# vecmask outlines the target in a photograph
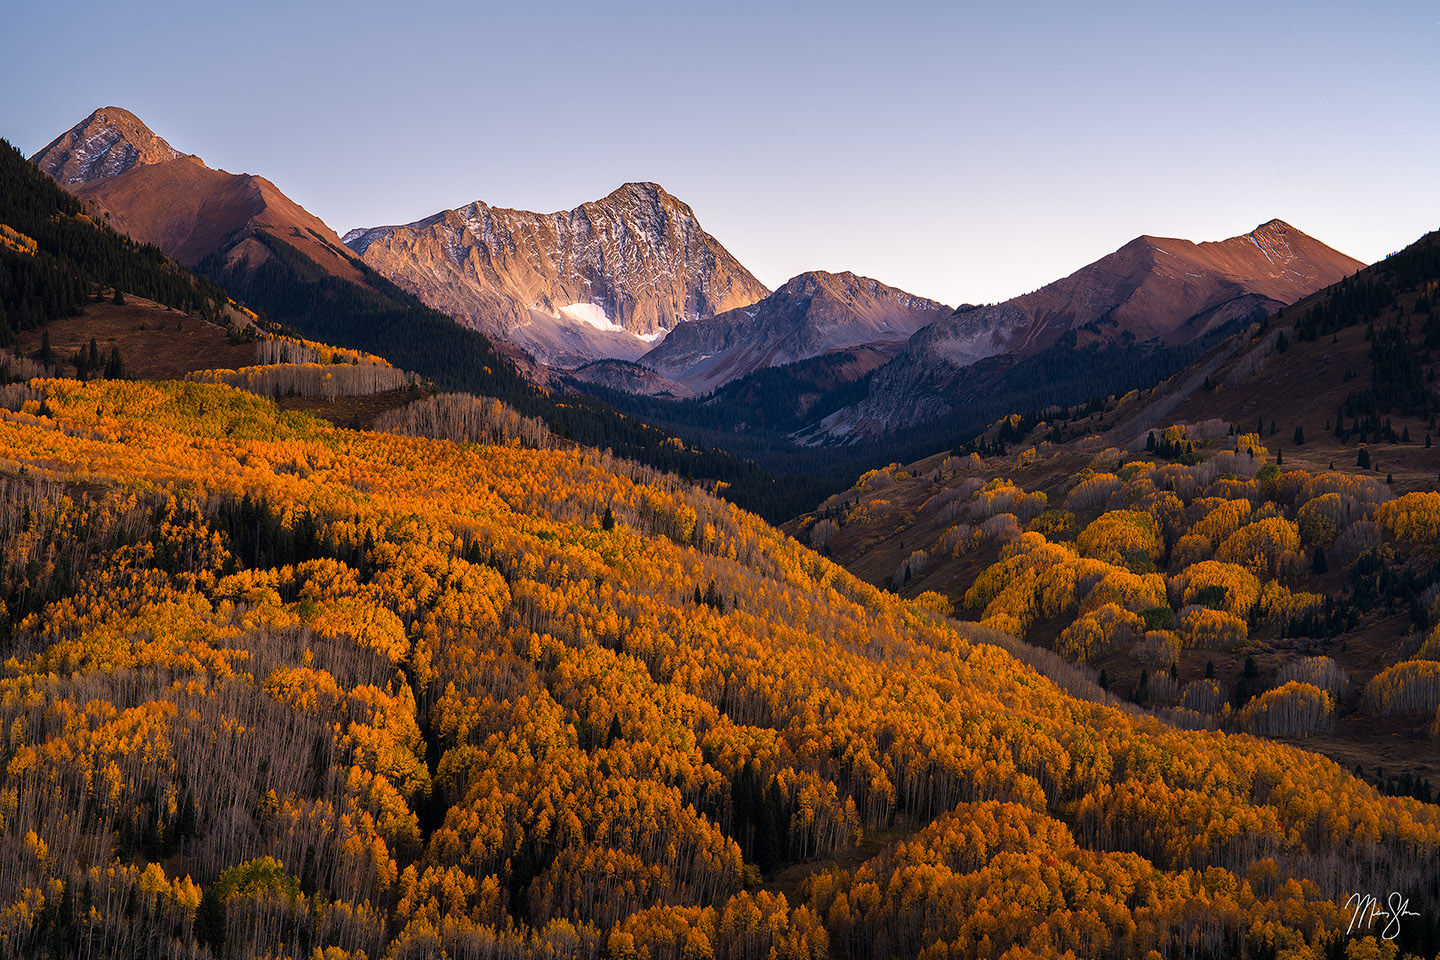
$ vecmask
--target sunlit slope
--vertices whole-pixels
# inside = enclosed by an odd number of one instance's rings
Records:
[[[1380,795],[1319,756],[1253,738],[1176,731],[1154,720],[1072,697],[985,640],[985,627],[952,624],[868,586],[735,507],[598,453],[476,446],[342,430],[224,386],[40,380],[0,395],[0,445],[7,660],[0,695],[5,768],[0,788],[0,952],[59,956],[76,937],[91,937],[97,955],[203,955],[350,956],[919,956],[1027,955],[1144,956],[1148,950],[1299,956],[1346,928],[1349,893],[1406,891],[1424,916],[1403,925],[1413,939],[1434,926],[1440,861],[1440,808]],[[842,854],[870,834],[896,839],[860,867],[815,873],[787,898],[760,885],[764,872]]]

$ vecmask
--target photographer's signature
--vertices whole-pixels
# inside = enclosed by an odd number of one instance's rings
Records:
[[[1397,892],[1392,892],[1384,903],[1371,894],[1353,894],[1346,900],[1346,908],[1353,907],[1352,916],[1346,935],[1357,930],[1367,931],[1372,929],[1376,921],[1383,918],[1387,920],[1380,937],[1385,940],[1392,940],[1399,936],[1401,918],[1408,916],[1420,916],[1417,912],[1409,910],[1409,900]]]

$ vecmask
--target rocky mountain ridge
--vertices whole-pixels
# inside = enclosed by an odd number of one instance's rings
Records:
[[[345,234],[345,243],[373,269],[435,308],[495,338],[520,345],[544,362],[576,367],[594,359],[635,359],[681,324],[754,303],[770,292],[700,225],[691,208],[654,183],[627,183],[603,198],[566,211],[544,214],[492,206],[480,201],[405,225],[356,229]]]
[[[1067,345],[1075,349],[1143,346],[1170,347],[1187,345],[1257,312],[1270,313],[1360,269],[1364,265],[1279,220],[1270,220],[1249,233],[1217,242],[1194,243],[1188,240],[1142,236],[1064,278],[1032,292],[998,304],[962,309],[920,330],[894,359],[875,373],[865,400],[832,414],[812,435],[811,440],[875,436],[951,414],[963,400],[970,369],[980,363],[1011,364]]]

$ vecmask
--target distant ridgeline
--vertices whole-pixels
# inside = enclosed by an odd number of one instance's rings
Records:
[[[1151,385],[1188,367],[1229,337],[1266,316],[1262,309],[1243,321],[1232,321],[1189,343],[1178,345],[1133,342],[1076,346],[1073,331],[1039,354],[1018,359],[1009,356],[987,359],[970,367],[961,383],[936,384],[934,389],[955,394],[952,412],[930,422],[878,438],[845,444],[831,440],[807,447],[793,440],[829,414],[866,396],[873,373],[852,381],[838,381],[829,374],[834,365],[853,358],[844,352],[759,370],[727,383],[703,397],[680,400],[632,394],[594,384],[576,384],[581,389],[626,413],[703,446],[720,447],[779,474],[794,474],[809,478],[805,490],[811,506],[854,481],[862,472],[889,462],[908,462],[943,450],[968,448],[991,424],[1015,411],[1033,411],[1025,416],[1031,422],[1041,420],[1040,409],[1093,402]],[[765,515],[772,520],[789,518],[783,511]]]
[[[78,314],[97,286],[130,292],[184,312],[217,317],[228,298],[222,289],[170,260],[157,247],[139,244],[86,216],[83,204],[30,163],[8,141],[0,140],[0,346],[10,346],[17,331],[35,328],[52,319]]]

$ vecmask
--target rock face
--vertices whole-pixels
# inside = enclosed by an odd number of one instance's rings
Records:
[[[681,325],[641,359],[643,364],[701,393],[764,367],[778,366],[854,347],[868,347],[887,353],[898,352],[915,332],[952,312],[950,307],[851,273],[808,272],[799,275],[756,304]]]
[[[1073,334],[1075,347],[1114,344],[1185,345],[1260,308],[1270,313],[1360,269],[1364,265],[1279,220],[1271,220],[1250,233],[1218,242],[1194,243],[1186,240],[1143,236],[1073,274],[1033,292],[996,305],[961,309],[918,332],[900,354],[875,373],[865,400],[830,415],[810,439],[873,436],[945,416],[953,410],[967,369],[988,359],[1016,360],[1042,353]]]
[[[68,190],[107,215],[111,225],[139,241],[154,244],[173,257],[193,266],[210,254],[223,254],[228,262],[257,266],[270,255],[264,246],[251,239],[256,232],[266,231],[300,250],[328,273],[358,282],[363,276],[352,255],[325,223],[301,207],[263,177],[211,169],[194,156],[178,152],[126,110],[110,107],[99,109],[30,159]]]
[[[42,170],[65,186],[92,182],[116,176],[138,165],[162,163],[185,156],[149,130],[135,115],[121,108],[111,106],[98,109],[31,158]]]
[[[352,230],[343,241],[372,268],[433,307],[495,338],[522,346],[543,362],[572,367],[600,358],[636,359],[656,341],[684,323],[757,302],[769,291],[701,227],[692,210],[654,183],[628,183],[602,199],[562,212],[543,214],[500,208],[478,202],[406,225]]]

